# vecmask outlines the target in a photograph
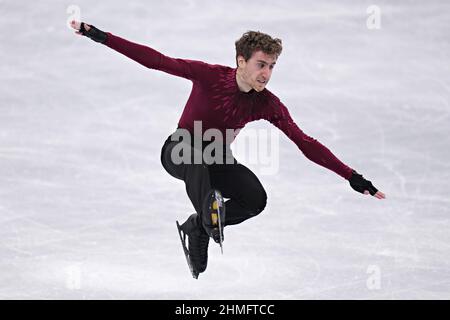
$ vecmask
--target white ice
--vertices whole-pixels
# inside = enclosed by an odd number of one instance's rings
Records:
[[[450,299],[450,199],[449,195],[450,117],[450,4],[446,1],[248,1],[49,1],[27,1],[0,0],[0,271],[0,299]],[[181,249],[174,220],[184,220],[193,210],[181,182],[168,175],[161,166],[159,156],[162,143],[175,128],[191,87],[189,81],[145,68],[106,47],[76,35],[65,25],[72,14],[66,11],[72,3],[80,8],[82,20],[132,41],[146,44],[168,55],[234,66],[234,43],[246,30],[259,30],[283,39],[284,48],[268,88],[279,96],[301,128],[331,149],[341,160],[363,174],[388,196],[382,201],[354,192],[342,177],[307,160],[290,140],[280,135],[280,168],[276,174],[258,175],[269,195],[267,209],[258,217],[225,230],[224,256],[215,243],[210,245],[208,270],[197,280],[191,278]],[[380,10],[380,29],[367,28],[367,8],[374,3]],[[265,121],[249,124],[246,129],[274,128]],[[258,172],[258,164],[248,166]]]

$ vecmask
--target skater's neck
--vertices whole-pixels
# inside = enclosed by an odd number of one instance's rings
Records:
[[[238,68],[237,67],[236,74],[236,80],[238,87],[241,92],[243,92],[247,93],[253,89],[253,87],[244,80],[242,76],[242,71]]]

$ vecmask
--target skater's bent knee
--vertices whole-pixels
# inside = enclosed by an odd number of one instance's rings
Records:
[[[267,196],[265,192],[264,193],[261,200],[260,205],[258,209],[258,213],[262,212],[265,208],[267,204]]]
[[[252,216],[253,215],[257,215],[262,212],[265,208],[267,203],[267,195],[264,190],[263,192],[262,192],[257,196],[259,197],[254,198],[252,202],[251,209],[253,212]]]

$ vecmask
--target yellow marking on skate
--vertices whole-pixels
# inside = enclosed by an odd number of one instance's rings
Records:
[[[219,209],[218,208],[218,202],[216,201],[214,201],[212,205],[212,208],[215,210]]]
[[[212,213],[211,215],[212,223],[213,225],[217,225],[218,223],[218,215],[216,213]]]

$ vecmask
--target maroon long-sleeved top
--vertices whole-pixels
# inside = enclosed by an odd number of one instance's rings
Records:
[[[204,131],[211,128],[219,129],[225,138],[226,129],[240,130],[249,122],[262,119],[269,121],[287,135],[298,147],[307,158],[316,163],[333,171],[348,180],[352,173],[352,169],[340,161],[330,150],[315,139],[307,135],[298,127],[289,114],[288,110],[278,97],[266,89],[260,92],[252,91],[246,93],[239,90],[236,80],[236,68],[219,65],[212,65],[201,61],[173,58],[167,56],[149,47],[128,41],[109,33],[105,45],[121,53],[148,68],[154,69],[191,80],[193,84],[191,93],[178,124],[180,128],[184,128],[193,133],[194,121],[202,121],[202,127]]]

